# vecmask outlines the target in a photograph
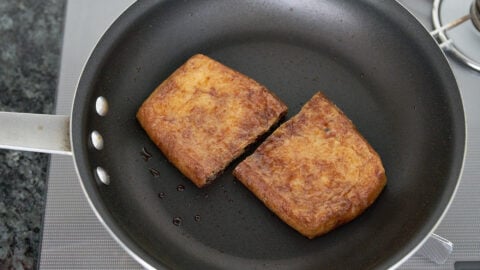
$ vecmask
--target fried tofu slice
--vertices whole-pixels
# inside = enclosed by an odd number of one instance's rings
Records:
[[[170,161],[187,177],[198,187],[202,187],[216,178],[230,162],[243,153],[245,148],[270,129],[287,111],[287,106],[265,87],[244,75],[204,55],[199,54],[192,57],[157,87],[151,95],[146,99],[137,112],[137,119],[148,135]]]
[[[235,168],[234,175],[270,209],[285,222],[306,237],[311,238],[324,234],[358,216],[373,203],[382,190],[386,183],[385,171],[379,156],[366,140],[361,136],[347,116],[321,93],[317,93],[304,106],[298,114],[283,124],[266,139],[253,154],[248,157]]]

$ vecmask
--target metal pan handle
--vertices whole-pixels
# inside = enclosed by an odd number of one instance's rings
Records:
[[[55,154],[72,155],[71,149],[69,129],[70,117],[62,115],[53,115],[7,112],[0,112],[0,148],[27,151],[31,151]]]

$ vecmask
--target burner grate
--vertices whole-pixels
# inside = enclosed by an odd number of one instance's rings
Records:
[[[479,33],[480,29],[480,0],[473,0],[471,4],[467,2],[464,15],[446,24],[441,23],[441,15],[442,4],[446,1],[438,0],[434,0],[432,12],[432,16],[434,29],[431,33],[432,36],[437,38],[439,45],[443,50],[452,54],[455,58],[469,67],[480,72],[480,61],[479,63],[480,56],[470,55],[461,48],[462,43],[470,42],[471,41],[462,41],[462,38],[453,38],[447,35],[447,31],[452,29],[470,20],[473,26],[472,28],[479,31],[471,31],[467,33],[467,31],[463,31],[463,35],[475,35]]]
[[[470,16],[473,24],[479,32],[480,30],[480,0],[477,0],[472,3],[470,11]]]

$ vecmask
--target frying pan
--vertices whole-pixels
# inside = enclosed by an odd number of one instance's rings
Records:
[[[455,192],[463,163],[465,144],[465,122],[461,98],[452,72],[442,52],[427,31],[395,1],[356,0],[302,1],[265,0],[261,1],[137,1],[110,27],[93,52],[79,80],[71,116],[40,116],[2,113],[1,146],[12,148],[72,154],[84,191],[96,215],[125,250],[147,268],[205,269],[381,269],[397,267],[419,247],[433,231],[446,211]],[[374,204],[357,219],[323,236],[309,241],[282,222],[232,176],[231,171],[248,153],[238,159],[210,186],[199,190],[165,159],[138,124],[134,116],[142,102],[159,83],[191,56],[197,53],[203,53],[251,77],[266,86],[288,105],[291,118],[316,91],[322,91],[348,115],[382,158],[388,178],[387,186]]]

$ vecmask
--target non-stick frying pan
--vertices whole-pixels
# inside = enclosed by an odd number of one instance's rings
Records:
[[[443,53],[425,29],[395,1],[358,0],[302,1],[139,1],[127,10],[105,34],[90,57],[79,83],[70,120],[70,136],[73,155],[84,190],[96,214],[112,235],[142,265],[152,268],[201,269],[362,269],[396,267],[417,249],[434,229],[445,212],[455,192],[463,162],[465,143],[465,120],[458,87]],[[234,162],[212,185],[199,190],[164,158],[136,121],[135,114],[142,102],[159,83],[191,56],[197,53],[203,53],[257,80],[278,95],[289,107],[288,119],[316,92],[321,90],[345,112],[380,155],[386,169],[388,184],[376,202],[357,219],[323,236],[310,241],[282,222],[231,175],[232,169],[243,157]],[[50,118],[51,123],[44,122],[45,117],[26,126],[43,135],[51,125],[66,123],[64,117]],[[2,114],[5,125],[7,115],[18,128],[18,119],[35,116]],[[103,168],[110,183],[105,185],[98,176],[99,167]],[[2,125],[3,137],[12,137],[15,129]],[[109,107],[101,111],[99,97],[103,97]],[[58,151],[69,151],[67,141]],[[92,131],[97,135],[92,144]],[[98,144],[99,134],[104,144]],[[18,135],[20,139],[31,132]]]

